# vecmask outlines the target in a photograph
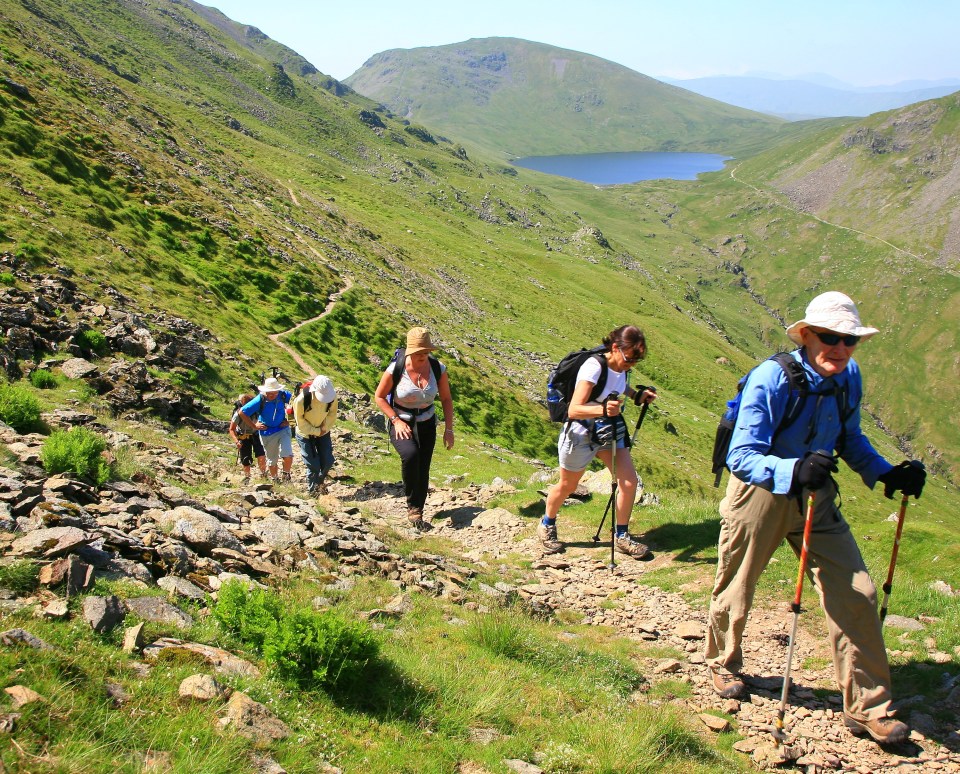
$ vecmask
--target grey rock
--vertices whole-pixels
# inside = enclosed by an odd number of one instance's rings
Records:
[[[276,515],[271,515],[260,520],[252,522],[249,528],[264,543],[277,550],[283,551],[294,546],[298,546],[306,539],[311,537],[310,533],[293,522]]]
[[[146,623],[141,622],[132,627],[128,627],[125,631],[122,646],[122,651],[126,653],[133,653],[140,652],[144,647],[143,632]]]
[[[920,631],[924,629],[924,625],[919,621],[915,619],[897,615],[889,614],[884,621],[884,625],[893,628],[903,629],[909,631]]]
[[[260,673],[255,665],[222,649],[207,645],[189,642],[171,638],[161,638],[143,649],[144,658],[148,661],[155,661],[164,650],[180,650],[196,654],[213,666],[216,671],[223,674],[253,677],[259,677]]]
[[[543,774],[543,769],[531,763],[518,759],[504,759],[503,764],[510,770],[519,774]]]
[[[259,742],[268,742],[286,738],[291,734],[288,727],[268,710],[265,706],[253,700],[244,693],[238,691],[233,693],[226,705],[220,724],[225,727],[231,728],[241,735]]]
[[[112,629],[122,621],[125,615],[121,601],[114,594],[106,597],[90,596],[84,598],[82,608],[83,619],[98,633],[103,633]]]
[[[61,364],[61,370],[69,379],[82,379],[97,375],[99,371],[97,366],[82,358],[72,358]]]
[[[10,549],[11,554],[22,556],[41,556],[47,558],[53,558],[64,555],[77,548],[93,541],[94,537],[83,530],[76,527],[54,527],[43,529],[37,529],[14,541]]]
[[[0,644],[6,646],[25,645],[32,648],[39,649],[51,649],[52,647],[44,641],[21,628],[14,628],[0,633]]]
[[[162,514],[158,520],[159,525],[173,537],[184,540],[198,551],[207,552],[216,547],[223,547],[242,551],[242,543],[231,533],[212,515],[189,506],[180,506]]]
[[[185,578],[171,575],[158,579],[158,586],[168,592],[173,596],[179,596],[202,602],[206,600],[207,595],[203,590]]]
[[[174,626],[181,629],[187,629],[194,624],[192,617],[161,597],[139,597],[126,599],[124,605],[128,611],[147,621]]]
[[[180,684],[177,694],[182,698],[204,701],[219,700],[228,695],[229,690],[217,682],[212,676],[203,674],[197,674],[186,677]]]

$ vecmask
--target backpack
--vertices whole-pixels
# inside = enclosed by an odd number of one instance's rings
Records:
[[[807,397],[811,394],[821,396],[836,395],[838,403],[841,425],[841,434],[837,444],[837,452],[841,455],[845,445],[846,433],[845,423],[856,407],[848,405],[846,385],[839,391],[830,390],[820,393],[811,393],[808,380],[802,364],[786,352],[780,352],[767,359],[777,361],[786,376],[791,395],[786,411],[772,437],[771,447],[774,445],[779,434],[791,426],[802,413]],[[738,381],[737,394],[727,402],[727,407],[717,427],[712,455],[712,471],[715,475],[714,487],[719,487],[723,471],[727,467],[726,461],[741,402],[743,387],[755,367]],[[813,422],[811,418],[810,435],[814,432]]]
[[[313,379],[295,385],[293,395],[295,399],[303,391],[303,410],[306,412],[311,410],[313,395],[311,388]],[[329,410],[333,403],[333,401],[327,402],[327,410]],[[293,421],[291,418],[291,424]]]
[[[395,350],[392,362],[392,374],[393,382],[390,393],[387,399],[389,404],[393,407],[396,397],[396,389],[404,373],[406,356],[404,347],[400,347]],[[428,360],[436,382],[439,383],[442,371],[440,361],[432,355],[428,355]],[[421,413],[427,409],[415,410],[414,414]],[[403,409],[406,411],[412,411],[409,409]]]
[[[576,377],[581,366],[591,357],[596,357],[601,364],[601,372],[597,383],[590,393],[589,400],[594,402],[601,395],[607,379],[608,365],[605,357],[606,347],[601,345],[588,350],[584,349],[568,353],[551,372],[547,381],[547,405],[551,421],[558,422],[567,422],[569,405],[576,385]]]

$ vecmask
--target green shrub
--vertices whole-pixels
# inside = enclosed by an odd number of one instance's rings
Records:
[[[360,683],[369,665],[378,657],[379,643],[366,624],[350,621],[331,611],[319,612],[309,610],[285,611],[276,593],[258,588],[250,588],[238,581],[231,581],[221,586],[213,613],[215,620],[245,643],[262,654],[270,670],[284,682],[304,688],[347,689]]]
[[[65,431],[56,431],[46,439],[41,450],[41,458],[47,473],[72,472],[99,485],[105,483],[111,476],[110,466],[103,456],[106,446],[106,441],[102,436],[85,428],[80,427]]]
[[[14,275],[10,272],[0,272],[0,284],[11,286],[15,284],[15,279]]]
[[[261,651],[268,632],[276,627],[283,614],[281,603],[278,597],[270,591],[254,587],[250,589],[241,581],[229,581],[220,588],[216,605],[213,609],[213,616],[221,625],[245,643]]]
[[[280,679],[303,688],[349,689],[362,683],[368,667],[377,659],[379,644],[369,627],[359,622],[349,621],[330,611],[318,612],[306,610],[295,612],[282,618],[276,627],[269,632],[263,647],[264,659]]]
[[[20,560],[7,565],[0,565],[0,587],[19,593],[28,593],[36,589],[39,584],[40,565],[36,562],[29,560]]]
[[[0,384],[0,420],[6,423],[19,432],[28,432],[39,421],[41,410],[40,403],[29,391],[22,387]]]
[[[39,389],[50,389],[55,388],[58,384],[58,379],[53,373],[47,370],[38,369],[31,372],[29,376],[29,380],[32,385]]]
[[[100,356],[106,355],[109,350],[108,344],[105,335],[99,331],[90,329],[81,331],[75,338],[76,343],[82,348]]]

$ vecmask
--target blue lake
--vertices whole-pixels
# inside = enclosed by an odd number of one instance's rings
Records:
[[[598,185],[611,185],[658,179],[694,180],[699,173],[721,170],[725,161],[732,157],[716,154],[676,152],[621,152],[607,153],[525,157],[510,162],[517,166]]]

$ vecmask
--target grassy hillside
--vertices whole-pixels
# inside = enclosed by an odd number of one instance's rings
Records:
[[[668,85],[598,57],[514,38],[486,38],[438,47],[385,51],[372,57],[344,82],[355,90],[383,104],[397,115],[482,147],[502,157],[589,152],[663,150],[706,151],[730,153],[755,140],[771,136],[783,122],[778,119],[726,105]]]
[[[219,365],[205,397],[226,414],[234,390],[270,364],[297,371],[280,350],[264,343],[264,336],[317,314],[347,274],[355,282],[341,311],[321,325],[301,329],[295,338],[307,360],[353,390],[372,390],[381,364],[413,322],[434,328],[450,359],[462,362],[454,376],[463,427],[532,455],[552,457],[556,431],[530,399],[540,397],[549,366],[569,349],[589,344],[623,321],[634,319],[649,329],[652,353],[638,379],[663,385],[666,405],[698,413],[700,424],[659,442],[689,447],[681,474],[659,461],[663,487],[695,488],[706,441],[710,414],[733,381],[715,359],[735,352],[721,337],[674,307],[672,290],[653,272],[658,257],[609,243],[595,227],[510,168],[468,154],[463,148],[349,102],[261,57],[180,4],[156,8],[121,2],[101,4],[78,19],[68,3],[15,3],[2,16],[4,84],[0,133],[8,185],[0,189],[4,214],[0,247],[25,266],[64,266],[84,288],[109,286],[142,303],[144,309],[170,311],[208,327],[237,356]]]
[[[172,313],[205,327],[222,358],[198,373],[176,374],[223,420],[236,393],[273,364],[292,379],[307,376],[267,337],[315,316],[350,282],[330,314],[286,337],[308,362],[348,392],[369,393],[408,326],[424,323],[434,331],[451,371],[459,435],[456,453],[438,455],[436,478],[471,485],[508,477],[518,488],[491,502],[531,521],[543,508],[536,474],[555,463],[556,428],[538,403],[549,368],[568,350],[595,343],[616,324],[638,322],[648,333],[650,353],[632,377],[661,390],[632,453],[646,485],[662,504],[638,510],[635,522],[668,561],[644,580],[682,591],[702,612],[716,555],[717,515],[707,458],[717,415],[743,370],[784,341],[781,319],[797,316],[812,293],[835,281],[851,288],[870,322],[884,315],[867,291],[881,262],[856,236],[799,214],[756,173],[751,188],[721,172],[701,181],[601,189],[513,168],[452,133],[394,118],[303,65],[293,53],[188,2],[17,0],[0,6],[0,243],[2,288],[33,289],[21,276],[65,275],[94,298],[124,296],[145,313]],[[372,685],[374,708],[266,681],[239,681],[296,727],[298,734],[269,748],[291,772],[315,770],[319,760],[334,760],[347,771],[450,771],[466,759],[503,772],[503,757],[547,750],[550,770],[729,771],[747,767],[726,733],[716,740],[691,729],[688,685],[676,680],[637,698],[638,669],[684,654],[623,638],[578,619],[538,622],[518,609],[487,617],[475,583],[467,606],[419,595],[409,618],[385,626],[386,677]],[[173,659],[147,677],[132,677],[131,658],[78,622],[36,621],[22,610],[14,620],[58,646],[50,651],[1,650],[2,672],[34,686],[53,702],[25,709],[17,737],[33,770],[140,770],[143,750],[173,750],[175,771],[250,771],[252,746],[216,731],[211,711],[171,704],[178,681],[197,665]],[[935,580],[960,588],[955,489],[938,476],[912,511],[898,569],[896,611],[925,620],[926,629],[899,638],[898,696],[926,680],[935,699],[948,666],[926,663],[935,648],[956,653],[960,602],[929,587]],[[882,574],[891,544],[890,502],[865,491],[846,469],[840,475],[850,518],[875,578]],[[346,418],[343,425],[370,453],[340,461],[352,482],[391,482],[398,467],[382,435]],[[221,471],[234,461],[227,439],[158,424],[149,440]],[[863,350],[870,405],[891,428],[908,417],[884,399],[897,385],[883,374],[897,352],[890,336]],[[394,593],[392,582],[367,577],[330,594],[350,617],[384,604]],[[336,566],[325,558],[314,576],[292,579],[281,588],[291,606],[308,609]],[[903,326],[926,320],[934,295],[949,286],[911,280],[898,264],[897,272],[926,309],[896,308]],[[530,555],[512,555],[483,566],[482,583],[529,579]],[[403,555],[445,550],[462,560],[463,548],[432,537],[414,542],[383,528],[382,537]],[[762,599],[782,601],[796,562],[783,551],[763,580]],[[45,411],[66,404],[99,412],[97,401],[68,383],[43,395]],[[586,541],[603,508],[596,498],[567,517],[564,529]],[[914,392],[912,404],[946,416],[945,385],[933,382]],[[795,146],[845,129],[828,122],[784,130]],[[102,687],[104,679],[125,684],[136,698],[122,714]],[[910,428],[909,443],[938,445],[942,426]],[[897,459],[896,441],[868,422],[868,431],[884,454]],[[14,360],[21,329],[0,337],[1,362]],[[137,438],[144,424],[100,414],[112,428]],[[201,618],[189,635],[205,642],[218,639],[212,620]],[[739,138],[757,148],[766,129],[751,118]],[[218,489],[214,475],[189,487],[199,498]],[[124,585],[100,578],[97,591],[131,593]],[[945,435],[943,470],[956,458],[956,445]],[[504,734],[487,744],[470,736],[478,728]],[[12,452],[1,451],[0,466],[19,465]],[[9,748],[4,764],[27,760]]]

